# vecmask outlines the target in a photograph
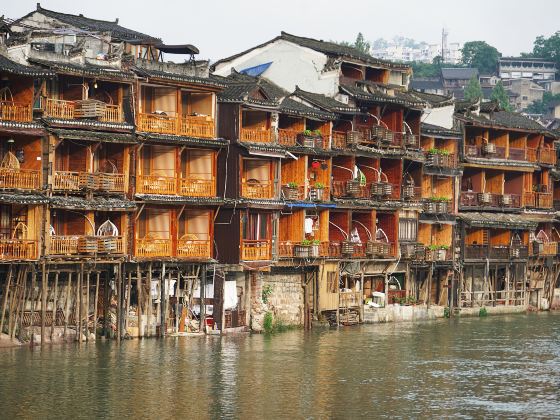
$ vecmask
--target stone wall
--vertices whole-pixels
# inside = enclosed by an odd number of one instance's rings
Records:
[[[267,306],[268,311],[272,312],[274,316],[274,320],[285,325],[296,326],[303,326],[304,320],[304,292],[302,286],[302,274],[270,273],[266,273],[261,276],[262,280],[259,291],[261,297],[263,289],[270,290],[266,303],[262,302]]]

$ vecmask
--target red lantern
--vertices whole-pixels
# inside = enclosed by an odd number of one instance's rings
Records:
[[[320,166],[320,162],[318,161],[313,161],[311,166],[312,166],[313,169],[318,169]]]

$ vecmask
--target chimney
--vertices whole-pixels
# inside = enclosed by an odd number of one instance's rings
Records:
[[[116,18],[115,21],[116,24],[120,23],[119,22],[119,18]]]
[[[41,9],[41,6],[39,2],[36,4],[36,9],[39,10]]]

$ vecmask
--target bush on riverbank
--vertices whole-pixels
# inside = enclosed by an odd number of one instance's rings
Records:
[[[274,333],[282,332],[298,328],[298,326],[288,325],[284,324],[281,320],[277,319],[275,320],[272,312],[267,312],[264,317],[263,326],[264,332],[269,334]]]

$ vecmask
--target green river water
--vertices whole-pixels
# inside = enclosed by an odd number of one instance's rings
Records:
[[[0,418],[195,418],[351,418],[364,417],[439,418],[444,417],[467,418],[560,418],[560,313],[441,320],[421,323],[380,324],[336,329],[316,329],[310,332],[298,330],[274,335],[240,335],[225,337],[189,337],[124,341],[120,346],[115,342],[48,346],[43,349],[16,348],[0,349]]]

